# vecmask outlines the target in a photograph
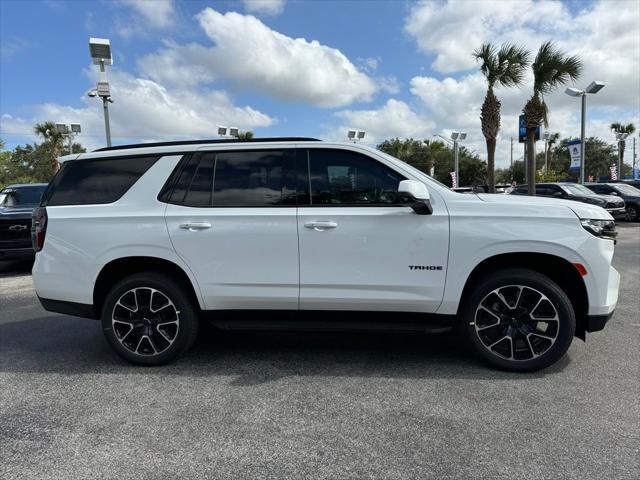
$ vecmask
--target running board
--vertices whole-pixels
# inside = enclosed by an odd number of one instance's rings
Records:
[[[286,331],[386,331],[422,333],[439,333],[451,331],[455,322],[456,315],[443,315],[394,312],[314,311],[267,311],[255,310],[227,311],[206,311],[204,316],[213,325],[223,330]]]

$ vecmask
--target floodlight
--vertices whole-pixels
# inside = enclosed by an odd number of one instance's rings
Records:
[[[81,133],[81,125],[79,124],[71,124],[71,132],[74,133],[78,134]]]
[[[363,131],[358,131],[357,134],[357,139],[361,140],[362,139],[365,137],[365,132]]]
[[[629,134],[627,133],[617,133],[616,135],[616,139],[620,141],[625,141]]]
[[[543,138],[546,142],[547,139],[548,141],[550,137],[550,133],[548,131],[544,131],[546,132],[543,132]]]
[[[452,132],[451,135],[451,139],[455,141],[457,141],[460,135],[459,132]]]
[[[348,130],[348,131],[347,135],[348,139],[354,139],[356,136],[356,130]]]
[[[109,97],[110,95],[110,87],[108,82],[98,82],[96,91],[98,96],[105,97]]]
[[[233,137],[238,137],[239,135],[239,129],[236,127],[229,127],[229,135]]]
[[[110,42],[108,39],[94,38],[93,37],[89,39],[90,54],[93,60],[93,64],[100,65],[113,65],[110,46]]]
[[[579,97],[585,93],[581,90],[574,88],[566,88],[565,91],[566,94],[575,97]]]
[[[463,132],[461,133],[460,134],[459,140],[464,140],[466,137],[467,135],[468,134]]]
[[[226,136],[227,134],[227,127],[222,126],[218,126],[218,135],[221,136]]]
[[[58,133],[65,134],[69,133],[69,129],[68,125],[64,124],[61,124],[57,123],[56,125],[55,123],[56,130]]]
[[[605,83],[600,81],[593,81],[587,86],[586,90],[585,88],[586,93],[593,94],[597,93],[600,90],[605,86]]]

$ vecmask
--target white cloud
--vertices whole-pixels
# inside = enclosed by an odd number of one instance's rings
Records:
[[[367,143],[374,144],[388,138],[395,137],[403,137],[425,138],[429,136],[435,127],[434,123],[428,119],[419,115],[406,103],[395,99],[389,99],[381,108],[372,110],[344,110],[335,114],[340,120],[342,124],[328,133],[327,137],[332,140],[344,140],[347,128],[365,129]]]
[[[163,28],[169,26],[173,23],[175,12],[173,0],[120,0],[121,3],[131,7],[138,13],[141,15],[146,25],[155,28]]]
[[[156,53],[142,58],[139,62],[139,69],[151,78],[161,82],[198,84],[209,83],[219,77],[230,80],[236,88],[257,89],[282,100],[300,101],[321,107],[339,107],[358,101],[369,101],[377,88],[374,81],[355,67],[340,50],[301,38],[292,38],[271,29],[255,17],[231,12],[222,14],[208,7],[197,16],[201,26],[216,46],[206,47],[198,44],[180,45],[168,43],[165,48]]]
[[[243,0],[244,6],[246,11],[250,13],[262,14],[271,15],[276,15],[281,14],[284,8],[285,0]]]
[[[196,138],[215,138],[218,124],[225,123],[236,125],[245,130],[269,126],[275,123],[275,119],[248,106],[236,106],[224,91],[166,88],[154,81],[136,78],[126,73],[112,71],[109,78],[115,103],[110,106],[111,128],[115,143],[121,143],[125,140],[148,141],[155,139]],[[52,120],[65,123],[81,123],[83,132],[78,139],[83,145],[94,146],[102,145],[104,128],[101,102],[83,97],[84,106],[78,108],[54,103],[47,103],[33,107],[31,119],[15,118],[6,115],[2,117],[2,131],[9,133],[29,133],[37,121]]]
[[[583,87],[593,80],[603,80],[607,86],[596,95],[588,95],[587,135],[614,142],[607,125],[616,120],[639,123],[640,104],[640,2],[599,2],[584,5],[578,12],[569,12],[567,6],[559,2],[508,1],[488,2],[447,2],[435,7],[433,3],[415,5],[406,20],[404,29],[416,39],[419,49],[434,58],[432,67],[439,72],[455,72],[479,68],[471,56],[472,50],[487,40],[497,44],[508,41],[524,45],[535,53],[541,42],[552,38],[566,53],[581,55],[584,65],[583,74],[576,86]],[[486,84],[481,74],[477,72],[447,77],[417,76],[410,81],[411,92],[421,100],[426,112],[441,131],[456,129],[468,131],[467,145],[486,158],[486,148],[480,128],[479,112],[486,90]],[[510,135],[515,137],[514,158],[522,157],[522,146],[517,144],[517,118],[532,92],[532,76],[530,70],[521,89],[497,89],[496,94],[502,102],[502,128],[496,155],[498,166],[508,166],[510,153]],[[559,131],[563,137],[579,135],[580,119],[579,101],[564,94],[562,88],[545,99],[550,108],[550,131]]]

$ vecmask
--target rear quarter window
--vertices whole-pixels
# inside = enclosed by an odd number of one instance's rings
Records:
[[[159,156],[97,159],[72,161],[64,164],[61,170],[56,176],[43,201],[44,206],[103,204],[115,202],[158,160]]]

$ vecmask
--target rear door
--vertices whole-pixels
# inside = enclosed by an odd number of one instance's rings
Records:
[[[263,149],[259,150],[201,152],[184,161],[168,202],[166,213],[166,223],[175,249],[197,277],[207,309],[297,309],[299,284],[297,223],[296,218],[295,189],[291,188],[288,177],[295,150]]]
[[[373,310],[434,312],[441,303],[444,289],[449,240],[449,224],[447,212],[442,201],[435,201],[433,215],[418,215],[411,208],[397,204],[398,183],[406,177],[380,161],[361,153],[347,150],[318,148],[300,151],[300,164],[306,177],[307,195],[299,195],[298,224],[300,243],[300,308],[311,310]]]

